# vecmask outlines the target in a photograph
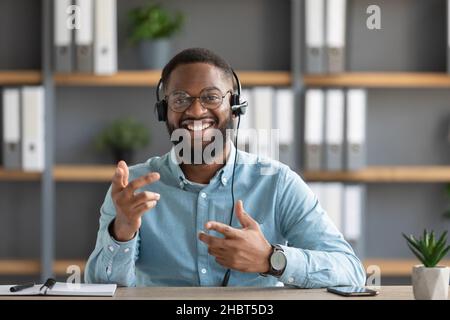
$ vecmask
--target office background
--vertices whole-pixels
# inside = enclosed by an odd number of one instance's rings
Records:
[[[295,0],[232,0],[228,1],[210,0],[176,1],[161,1],[168,8],[185,12],[186,23],[181,32],[173,38],[173,53],[188,47],[206,47],[220,54],[238,71],[277,71],[289,77],[295,68],[303,65],[302,57],[295,57],[293,35],[303,34],[301,30],[293,30]],[[445,0],[348,0],[349,15],[347,29],[347,72],[430,72],[442,74],[447,73],[447,4]],[[422,81],[418,87],[368,88],[367,117],[367,166],[444,166],[450,163],[450,144],[448,140],[450,117],[450,94],[448,82],[440,88],[431,88],[426,79],[414,74],[408,74]],[[166,152],[171,148],[165,125],[157,122],[153,109],[155,98],[155,85],[142,86],[64,85],[56,83],[54,89],[54,164],[81,165],[96,165],[111,164],[111,155],[95,150],[94,137],[112,120],[130,115],[145,122],[151,133],[151,144],[137,153],[136,163]],[[449,230],[450,220],[443,217],[443,213],[449,204],[445,194],[445,183],[427,179],[426,183],[416,183],[413,171],[409,180],[407,173],[401,182],[379,182],[376,177],[363,182],[366,188],[362,253],[364,258],[388,263],[390,272],[382,275],[382,284],[410,283],[409,276],[403,265],[414,259],[401,236],[401,232],[418,234],[426,227],[438,231]],[[0,177],[0,282],[39,278],[41,251],[41,178],[15,178],[4,172]],[[99,209],[109,185],[109,181],[74,181],[69,178],[55,183],[55,260],[59,276],[64,277],[64,267],[72,261],[84,262],[94,247],[98,225]],[[4,85],[1,73],[7,71],[40,70],[42,66],[43,38],[41,27],[44,12],[41,0],[0,0],[0,86]],[[127,10],[146,2],[135,0],[118,0],[118,70],[140,70],[138,51],[126,41]],[[366,28],[367,8],[372,3],[382,8],[382,30],[370,30]],[[292,77],[300,78],[308,86],[308,78],[295,73]],[[302,161],[300,155],[294,169],[299,170]],[[442,175],[450,176],[448,167],[442,169]],[[295,130],[302,132],[301,120]],[[357,79],[355,86],[361,86]]]

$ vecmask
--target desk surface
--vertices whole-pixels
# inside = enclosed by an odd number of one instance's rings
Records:
[[[227,288],[215,287],[157,287],[135,288],[118,288],[114,297],[46,297],[38,296],[18,297],[6,296],[0,297],[0,300],[7,299],[30,299],[34,300],[63,299],[106,299],[127,300],[131,299],[144,300],[315,300],[356,299],[360,300],[364,299],[377,300],[408,300],[413,299],[412,286],[383,286],[379,289],[380,295],[372,297],[343,297],[326,292],[326,289],[290,289],[279,287],[267,288],[231,287]]]

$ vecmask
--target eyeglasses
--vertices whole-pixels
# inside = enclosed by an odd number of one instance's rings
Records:
[[[187,93],[183,91],[177,91],[173,92],[167,96],[165,98],[167,102],[170,109],[175,112],[183,112],[191,106],[195,99],[199,99],[201,105],[205,108],[211,110],[215,109],[222,105],[223,100],[228,93],[232,93],[230,89],[224,94],[218,89],[203,89],[198,97],[192,97]]]

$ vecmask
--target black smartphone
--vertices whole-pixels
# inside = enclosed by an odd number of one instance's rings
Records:
[[[351,296],[374,296],[378,294],[379,292],[375,290],[369,289],[364,287],[352,286],[342,286],[338,287],[328,287],[327,290],[329,292],[344,296],[350,297]]]

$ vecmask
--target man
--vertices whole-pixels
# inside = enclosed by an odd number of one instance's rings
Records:
[[[206,49],[193,48],[180,52],[163,69],[161,81],[167,115],[166,125],[171,136],[179,129],[185,133],[184,137],[194,145],[200,140],[202,152],[213,142],[223,142],[222,149],[212,153],[213,161],[207,161],[200,153],[201,163],[193,163],[186,151],[175,154],[175,149],[181,141],[176,141],[173,149],[164,156],[150,158],[147,162],[128,168],[123,161],[119,162],[109,190],[101,209],[100,226],[96,246],[87,263],[85,275],[86,282],[103,283],[115,283],[125,286],[273,286],[282,284],[307,288],[343,285],[364,285],[365,273],[360,261],[321,207],[317,199],[300,177],[283,164],[272,160],[273,174],[261,174],[267,162],[254,155],[237,150],[229,139],[211,139],[216,131],[223,133],[232,126],[236,114],[231,111],[230,96],[237,92],[232,69],[223,59]],[[237,200],[232,217],[232,198]],[[231,191],[234,172],[234,194]],[[231,217],[233,226],[228,226]],[[234,167],[235,155],[238,160]]]

